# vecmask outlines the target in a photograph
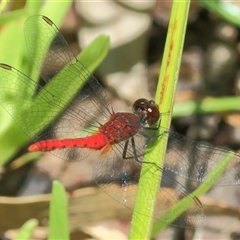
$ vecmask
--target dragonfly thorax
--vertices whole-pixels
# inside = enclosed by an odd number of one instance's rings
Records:
[[[111,144],[115,144],[128,139],[134,136],[139,130],[142,126],[142,123],[138,115],[137,115],[133,113],[119,112],[111,115],[109,120],[103,125],[100,127],[99,132],[105,135],[109,139],[109,143]]]

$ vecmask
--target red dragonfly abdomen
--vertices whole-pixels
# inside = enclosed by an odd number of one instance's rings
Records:
[[[37,142],[31,145],[28,149],[28,150],[33,152],[36,151],[42,151],[42,152],[55,150],[59,150],[65,148],[86,148],[90,149],[99,150],[106,146],[109,142],[108,138],[103,134],[101,133],[100,133],[90,136],[82,138],[66,139],[57,140],[59,139],[57,139],[45,140]]]
[[[132,113],[117,113],[111,115],[109,121],[107,122],[99,128],[99,133],[89,136],[82,138],[64,139],[58,140],[60,139],[53,139],[40,141],[33,144],[27,149],[30,151],[41,151],[43,152],[63,149],[66,148],[85,148],[97,150],[101,150],[103,148],[108,145],[112,145],[128,139],[138,132],[141,126],[140,120],[138,116]]]

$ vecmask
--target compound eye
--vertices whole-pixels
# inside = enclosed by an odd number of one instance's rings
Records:
[[[154,104],[156,103],[152,100],[148,102],[147,110],[148,114],[148,122],[149,126],[153,125],[153,124],[157,123],[158,119],[159,121],[160,115],[159,108],[157,104]]]
[[[147,109],[149,102],[147,99],[141,98],[137,100],[136,100],[133,105],[133,111],[134,113],[138,112],[147,111]]]

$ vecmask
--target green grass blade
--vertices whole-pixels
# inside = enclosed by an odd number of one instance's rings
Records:
[[[51,240],[61,239],[62,240],[68,240],[69,238],[68,214],[68,203],[66,194],[65,190],[63,186],[60,182],[56,181],[53,182],[52,197],[50,203],[49,227],[49,235],[48,239]]]
[[[182,53],[189,7],[190,1],[173,1],[172,9],[167,37],[161,69],[160,73],[161,73],[155,99],[157,103],[161,105],[161,112],[169,112],[169,114],[165,114],[161,121],[161,126],[168,129],[170,125],[171,113],[173,106],[177,80]],[[141,175],[132,222],[132,226],[130,234],[130,239],[149,239],[151,234],[152,224],[152,217],[154,213],[155,200],[159,190],[160,182],[160,175],[159,179],[150,173],[158,170],[154,169],[151,171],[148,170],[150,164],[143,164],[142,167]],[[148,146],[150,150],[145,153],[145,161],[155,162],[159,166],[163,166],[164,158],[164,154],[159,155],[166,147],[167,142],[164,142],[160,140]],[[138,212],[142,212],[142,209],[146,209],[146,216],[138,214]],[[147,196],[150,201],[143,201]],[[151,187],[146,184],[151,183]],[[151,167],[155,168],[153,164]]]
[[[208,98],[200,100],[191,100],[183,102],[176,103],[174,106],[173,113],[173,117],[177,117],[186,116],[194,114],[204,114],[231,111],[239,111],[240,107],[239,103],[240,101],[240,97],[238,96],[227,96],[229,97],[209,98]]]
[[[48,92],[53,94],[59,100],[66,103],[66,107],[72,100],[83,86],[88,79],[88,76],[86,76],[85,81],[78,79],[80,74],[76,68],[76,74],[66,74],[72,66],[68,65],[55,77],[45,87],[48,91]],[[103,60],[109,49],[109,39],[106,35],[101,35],[94,40],[89,46],[89,47],[82,51],[78,58],[83,65],[88,69],[92,70]],[[46,101],[46,104],[42,103],[42,110],[44,106],[46,113],[45,118],[33,116],[32,119],[29,116],[28,121],[29,125],[37,127],[34,129],[42,130],[48,125],[60,114],[59,109],[52,105],[50,106]],[[39,103],[38,98],[40,98],[42,93],[46,95],[46,91],[45,93],[39,92],[39,93],[32,105],[30,109],[38,109],[34,105]],[[97,48],[102,50],[95,53],[95,55],[91,55],[92,51],[92,48],[95,49]],[[67,82],[72,83],[67,86],[63,84]],[[33,136],[39,133],[39,132],[32,132]],[[72,78],[72,75],[78,76],[76,78]],[[41,129],[37,128],[40,124],[42,127]],[[65,86],[67,88],[58,87],[60,86]],[[26,108],[26,113],[28,110]],[[90,54],[87,53],[90,51]]]
[[[0,165],[2,165],[8,161],[8,159],[16,153],[20,147],[27,143],[29,139],[16,124],[13,120],[7,127],[5,130],[0,133],[0,139],[4,139],[3,143],[0,145],[0,149],[1,155]],[[105,57],[109,50],[109,37],[105,35],[101,35],[95,39],[91,44],[80,53],[77,58],[89,71],[93,72],[96,68],[102,61]],[[72,92],[70,95],[66,96],[66,89],[62,89],[62,92],[58,92],[58,97],[65,102],[69,102],[72,98],[76,92]],[[29,123],[37,126],[42,125],[42,130],[51,122],[47,122],[43,126],[44,119],[37,119],[34,117],[31,119],[29,119]],[[51,83],[51,88],[55,89],[61,81],[66,81],[66,79],[61,79],[60,73]],[[74,84],[76,91],[81,88],[81,82],[77,79],[71,79],[71,84]],[[55,109],[49,109],[49,107],[46,107],[46,117],[48,112],[52,116],[52,112]],[[35,103],[33,100],[33,108]],[[33,135],[38,133],[36,131]],[[15,103],[18,104],[19,100]],[[58,112],[54,115],[57,116]],[[22,116],[24,119],[24,114]],[[55,118],[53,116],[52,120]]]
[[[207,178],[193,193],[196,197],[199,197],[206,193],[214,184],[222,174],[224,172],[228,165],[234,157],[234,153],[230,152],[219,162],[219,163],[216,167],[209,175]],[[190,207],[194,200],[193,198],[191,203],[191,198],[184,198],[175,205],[161,218],[162,220],[166,219],[169,220],[174,221],[176,217],[177,217],[185,211]],[[159,224],[159,222],[156,222],[153,227],[153,230],[152,237],[156,236],[157,233],[167,227],[167,224]],[[178,213],[177,215],[173,213]],[[202,217],[203,219],[203,214]]]
[[[57,2],[47,1],[43,4],[39,1],[35,1],[27,0],[24,8],[10,12],[4,13],[0,18],[1,29],[0,40],[0,62],[9,64],[9,65],[13,66],[33,79],[38,79],[38,72],[30,59],[27,52],[23,32],[24,21],[31,15],[38,14],[48,14],[55,20],[57,25],[61,23],[72,2],[69,0],[62,2]],[[1,159],[0,160],[0,166],[7,162],[10,159],[19,151],[21,147],[30,140],[14,121],[14,119],[8,115],[4,109],[0,108],[1,123],[0,132],[0,139],[4,140],[0,146]],[[16,105],[15,110],[19,101],[15,101]],[[19,85],[20,91],[23,86]],[[13,52],[12,46],[14,46],[14,50]],[[16,42],[16,35],[18,40]]]
[[[237,26],[238,27],[240,27],[240,10],[238,5],[237,4],[237,0],[235,4],[234,1],[213,0],[209,1],[210,0],[199,0],[200,5],[217,14],[222,18]]]
[[[7,8],[7,4],[8,5],[10,1],[6,0],[4,2],[4,0],[0,2],[0,15],[1,15],[3,11]]]
[[[32,239],[32,236],[33,232],[37,226],[38,225],[38,221],[34,219],[31,219],[29,220],[25,223],[24,224],[20,229],[16,238],[13,239],[15,240],[28,240]]]
[[[3,28],[0,31],[0,62],[10,64],[18,68],[22,67],[21,66],[21,61],[22,61],[21,57],[16,57],[18,56],[22,56],[24,52],[23,47],[24,37],[22,33],[22,28],[23,22],[24,21],[20,20],[18,22],[14,21],[9,21],[9,23],[5,24]],[[16,41],[16,36],[18,36],[18,41]],[[12,46],[14,46],[14,50],[13,51]]]
[[[62,1],[58,1],[58,5],[56,8],[56,1],[46,1],[45,3],[38,13],[38,14],[46,16],[49,18],[58,26],[62,25],[62,22],[64,18],[69,11],[69,10],[72,5],[73,1],[71,0],[66,0]]]

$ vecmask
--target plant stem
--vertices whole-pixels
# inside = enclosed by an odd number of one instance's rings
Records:
[[[177,80],[178,79],[179,67],[181,59],[184,40],[189,7],[190,3],[189,0],[184,1],[175,1],[173,2],[171,15],[167,37],[164,53],[157,90],[155,100],[161,107],[161,112],[169,112],[169,114],[165,114],[164,118],[161,119],[161,127],[169,129],[170,125]],[[154,141],[150,143],[144,156],[144,161],[149,162],[153,162],[156,164],[142,164],[141,176],[139,180],[139,185],[136,200],[129,239],[150,239],[152,227],[152,222],[154,214],[155,200],[158,194],[159,190],[161,176],[161,172],[156,169],[156,165],[162,167],[164,162],[165,152],[167,141],[163,141],[159,136],[159,141]],[[151,173],[158,171],[159,176]],[[137,214],[140,212],[144,212],[146,214]],[[160,129],[159,134],[160,137],[161,135]]]

